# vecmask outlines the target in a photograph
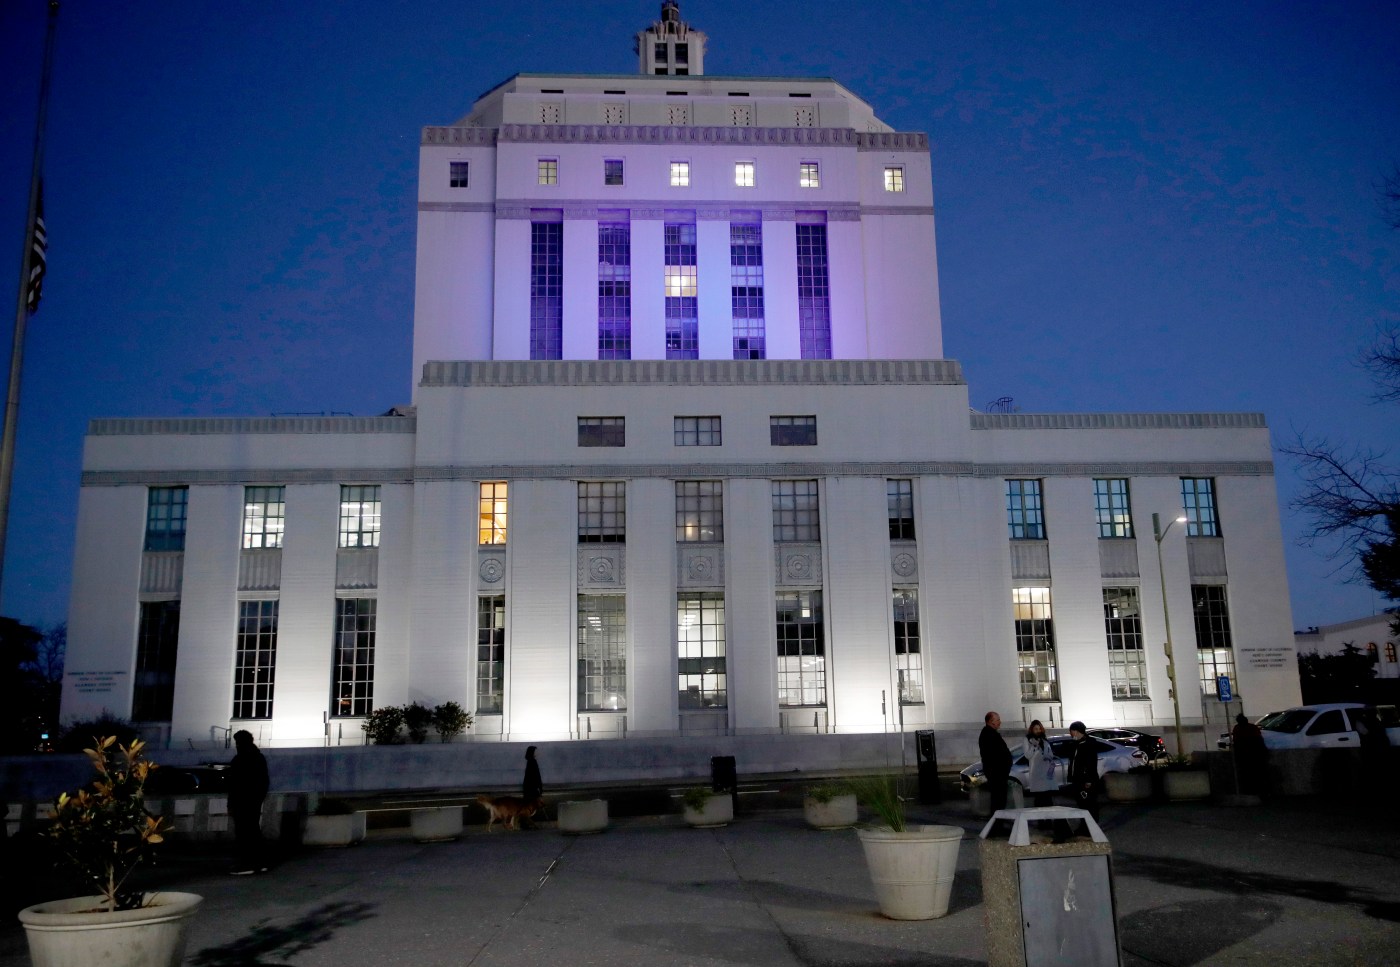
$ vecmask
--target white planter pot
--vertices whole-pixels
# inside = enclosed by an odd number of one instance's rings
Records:
[[[365,813],[335,815],[308,815],[302,841],[304,845],[318,847],[345,847],[364,838],[365,832]]]
[[[1108,801],[1124,803],[1146,801],[1152,797],[1152,776],[1151,772],[1129,773],[1108,772],[1104,776],[1105,796]]]
[[[903,832],[895,832],[886,827],[857,830],[865,855],[881,914],[895,920],[923,920],[946,916],[963,832],[959,827],[937,825],[912,827]]]
[[[722,826],[734,821],[732,797],[727,792],[709,796],[702,808],[697,810],[688,805],[684,806],[684,820],[692,826],[701,828]]]
[[[833,797],[825,803],[809,798],[804,798],[803,807],[805,821],[812,827],[818,829],[830,829],[847,828],[854,825],[858,820],[857,801],[855,794],[841,794]]]
[[[147,906],[135,910],[107,912],[98,909],[103,898],[91,896],[42,903],[20,910],[19,917],[25,928],[33,967],[72,967],[76,965],[100,965],[104,967],[178,967],[183,962],[189,923],[204,898],[194,894],[175,892],[146,893]]]
[[[1168,770],[1163,773],[1163,786],[1166,797],[1170,800],[1177,801],[1200,800],[1209,799],[1211,794],[1210,775],[1207,770]]]
[[[413,809],[410,814],[410,823],[411,833],[415,841],[424,843],[433,842],[447,842],[460,837],[463,831],[463,808],[458,806]]]
[[[607,800],[595,799],[584,801],[568,801],[559,803],[557,809],[557,823],[559,832],[569,834],[583,834],[600,832],[606,829],[609,820]]]

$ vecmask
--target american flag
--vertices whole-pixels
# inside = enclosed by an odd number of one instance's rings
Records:
[[[31,250],[30,257],[30,267],[26,300],[28,312],[34,314],[37,310],[41,295],[43,279],[46,273],[47,235],[43,212],[43,190],[41,182],[30,239]]]

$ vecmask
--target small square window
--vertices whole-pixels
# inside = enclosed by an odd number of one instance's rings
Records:
[[[557,159],[539,159],[537,164],[538,180],[538,185],[553,185],[557,184],[558,178],[558,163]]]
[[[738,187],[755,187],[755,162],[742,161],[735,163],[735,185]]]
[[[884,189],[888,192],[904,192],[904,170],[902,166],[886,166],[884,169]]]
[[[610,186],[620,186],[624,184],[624,165],[622,159],[606,159],[604,162],[604,184]]]
[[[815,162],[803,162],[800,164],[799,183],[800,188],[816,188],[820,187],[819,164]]]
[[[579,417],[577,425],[578,447],[625,447],[625,419],[621,417]]]
[[[674,446],[718,446],[722,445],[721,430],[721,418],[717,416],[711,417],[674,417]]]
[[[673,187],[689,187],[690,166],[688,162],[680,161],[670,163],[670,185]]]
[[[450,161],[449,186],[453,188],[465,188],[469,187],[469,162],[465,161]]]
[[[774,446],[817,446],[817,424],[815,416],[770,416],[770,444]]]

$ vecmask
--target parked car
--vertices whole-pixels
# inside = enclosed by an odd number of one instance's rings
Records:
[[[1105,727],[1103,728],[1089,728],[1086,734],[1092,737],[1111,741],[1122,745],[1133,746],[1142,751],[1146,759],[1153,760],[1167,756],[1168,752],[1164,740],[1158,735],[1120,727]]]
[[[1361,703],[1327,703],[1292,708],[1268,713],[1257,721],[1268,749],[1327,748],[1357,748],[1361,744],[1355,721],[1357,713],[1369,708],[1385,728],[1392,745],[1400,744],[1400,720],[1394,706],[1369,707]],[[1222,747],[1229,748],[1227,741]]]
[[[1136,766],[1145,764],[1147,759],[1139,748],[1092,737],[1088,740],[1097,745],[1098,772],[1101,778],[1106,772],[1126,772]],[[1065,784],[1069,758],[1075,741],[1067,735],[1054,735],[1048,737],[1056,757],[1056,779],[1062,788]],[[1023,789],[1028,787],[1029,764],[1020,743],[1012,748],[1013,760],[1010,777],[1020,783]],[[960,784],[963,791],[968,792],[974,787],[985,782],[981,761],[977,760],[960,772]]]
[[[199,766],[159,766],[151,770],[147,778],[144,789],[147,796],[178,795],[197,792],[206,793],[226,792],[227,787],[227,765],[222,763],[205,763]]]

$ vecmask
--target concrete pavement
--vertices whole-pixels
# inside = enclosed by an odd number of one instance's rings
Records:
[[[467,965],[493,967],[536,965],[973,965],[987,962],[976,835],[981,824],[965,802],[913,808],[912,819],[966,828],[949,917],[905,924],[881,919],[854,831],[809,831],[797,809],[745,810],[731,827],[691,830],[676,815],[620,819],[600,836],[565,837],[548,825],[516,833],[485,833],[477,826],[455,843],[418,845],[403,833],[381,832],[351,849],[296,852],[264,876],[230,877],[222,854],[175,850],[146,875],[152,883],[206,897],[192,931],[187,964],[208,967],[295,965]],[[1103,826],[1111,842],[1125,965],[1371,965],[1400,963],[1400,839],[1393,812],[1317,800],[1282,800],[1246,810],[1202,804],[1104,806]],[[0,930],[0,967],[27,964],[22,930],[12,921]]]

